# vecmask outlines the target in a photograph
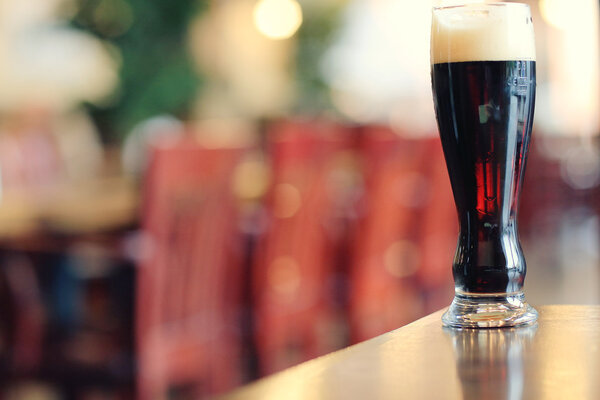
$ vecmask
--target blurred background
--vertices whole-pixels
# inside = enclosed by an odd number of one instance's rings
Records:
[[[458,231],[455,210],[435,124],[429,74],[430,7],[455,1],[361,0],[0,0],[0,397],[10,399],[107,399],[206,398],[298,363],[394,329],[450,304],[453,292],[451,265]],[[594,0],[529,0],[536,28],[538,91],[533,140],[526,174],[519,221],[522,245],[528,262],[527,296],[531,304],[600,303],[600,159],[597,136],[599,125],[599,3]]]

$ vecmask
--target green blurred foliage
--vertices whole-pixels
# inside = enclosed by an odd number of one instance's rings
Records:
[[[97,123],[105,140],[113,140],[123,138],[136,123],[154,115],[168,113],[185,118],[201,84],[202,80],[187,51],[186,35],[190,21],[207,7],[208,0],[79,0],[78,10],[72,22],[75,27],[89,31],[119,49],[122,64],[120,72],[120,85],[119,90],[111,104],[104,106],[89,105],[90,112]]]
[[[297,87],[298,94],[293,111],[297,113],[313,115],[318,114],[324,111],[333,110],[329,94],[329,87],[322,77],[321,68],[321,60],[326,51],[331,45],[339,26],[341,13],[343,6],[339,3],[330,4],[322,1],[319,6],[303,6],[303,22],[297,34],[297,51],[295,60]]]
[[[190,22],[209,7],[209,0],[77,0],[77,11],[72,20],[73,26],[94,34],[119,50],[121,61],[119,90],[107,105],[87,105],[105,141],[120,140],[140,121],[158,114],[168,113],[184,119],[188,117],[189,110],[203,84],[203,79],[187,51],[187,35]],[[298,96],[291,111],[296,114],[313,115],[332,109],[327,85],[320,72],[320,60],[330,45],[338,26],[342,7],[339,3],[318,2],[303,6],[304,21],[297,34],[297,53],[294,61]]]

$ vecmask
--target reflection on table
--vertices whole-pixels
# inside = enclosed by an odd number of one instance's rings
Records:
[[[494,398],[510,400],[522,398],[525,384],[523,354],[527,347],[534,339],[537,329],[537,324],[529,327],[519,328],[489,329],[470,329],[458,330],[445,328],[444,332],[450,338],[455,354],[457,371],[461,384],[464,398],[489,399]]]

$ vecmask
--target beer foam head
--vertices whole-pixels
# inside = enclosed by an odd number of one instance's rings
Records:
[[[432,17],[431,62],[436,63],[474,61],[488,61],[535,60],[535,48],[533,26],[528,5],[513,3],[492,3],[490,4],[471,4],[456,6],[434,8]]]

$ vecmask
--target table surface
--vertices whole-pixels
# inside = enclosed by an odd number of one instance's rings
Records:
[[[437,312],[406,326],[364,342],[305,363],[256,382],[224,396],[222,400],[279,399],[477,399],[600,399],[600,306],[543,306],[535,308],[539,311],[539,322],[530,328],[457,330],[443,328],[440,319],[443,311]]]

